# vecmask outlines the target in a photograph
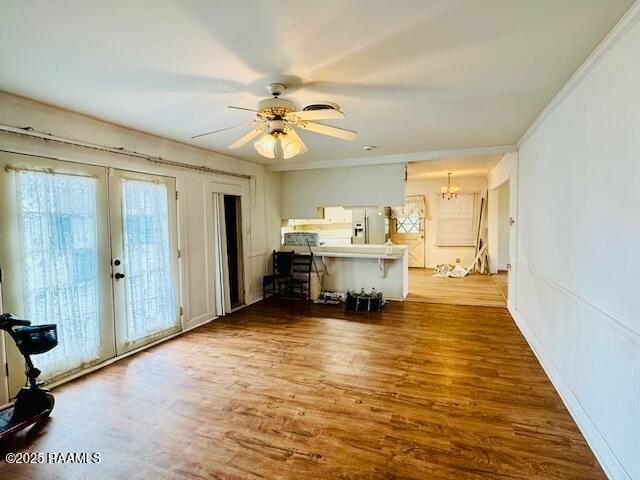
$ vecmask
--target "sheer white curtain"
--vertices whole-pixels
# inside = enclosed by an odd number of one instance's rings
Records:
[[[127,341],[134,341],[176,326],[178,319],[176,313],[172,279],[170,250],[167,187],[164,183],[125,179],[122,188],[126,291],[127,299]]]
[[[38,356],[37,364],[49,378],[72,369],[80,367],[97,359],[99,354],[99,307],[97,226],[96,209],[96,178],[31,171],[20,171],[17,175],[21,242],[23,261],[23,286],[26,318],[34,324],[54,323],[58,325],[59,345],[51,351]]]
[[[397,218],[409,217],[412,216],[422,218],[429,218],[427,204],[424,195],[410,195],[405,197],[405,205],[394,207],[391,208],[391,218]]]

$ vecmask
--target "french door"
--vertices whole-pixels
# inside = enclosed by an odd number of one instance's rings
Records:
[[[174,179],[107,170],[102,167],[2,153],[0,159],[0,262],[4,310],[30,320],[33,324],[54,323],[58,325],[58,347],[34,359],[44,379],[62,378],[180,329],[177,302],[177,266],[175,188]],[[13,396],[24,383],[24,361],[9,337],[4,336],[7,355],[9,392]]]
[[[176,297],[178,290],[178,266],[176,224],[176,194],[175,179],[171,178],[116,170],[111,170],[109,177],[110,208],[112,231],[112,260],[114,300],[116,323],[116,349],[118,354],[122,354],[152,341],[180,330],[179,302]]]
[[[0,157],[0,188],[1,202],[0,217],[2,288],[4,310],[30,320],[35,324],[54,323],[58,325],[59,346],[33,359],[43,373],[42,378],[51,378],[91,366],[115,355],[110,262],[110,247],[106,175],[105,168],[3,153]],[[9,369],[9,392],[13,396],[24,383],[24,361],[9,337],[4,335]]]

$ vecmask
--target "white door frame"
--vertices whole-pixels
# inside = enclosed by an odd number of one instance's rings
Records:
[[[518,250],[517,246],[518,238],[518,183],[519,155],[515,154],[511,167],[511,171],[509,177],[509,213],[510,217],[509,246],[509,259],[510,267],[508,275],[508,307],[515,310],[517,299],[517,286],[518,264]]]
[[[245,305],[249,297],[250,261],[250,223],[249,182],[245,178],[235,183],[226,183],[218,181],[211,182],[210,201],[214,202],[213,198],[214,194],[222,194],[239,196],[241,205],[242,243],[243,283],[243,305]],[[216,304],[216,315],[226,314],[230,312],[229,306],[224,305],[225,292],[228,291],[228,285],[220,285],[220,278],[228,278],[228,274],[221,276],[217,268],[214,273],[215,283],[214,281]],[[219,245],[220,237],[218,236],[224,232],[217,232],[214,225],[214,248],[219,248],[225,244]],[[222,263],[222,268],[228,269],[226,261]],[[226,250],[222,255],[226,255]]]
[[[151,182],[160,182],[166,185],[167,193],[169,220],[169,247],[171,255],[171,267],[175,314],[176,322],[175,326],[134,341],[127,341],[126,302],[126,275],[123,281],[113,280],[116,349],[118,356],[164,337],[176,333],[182,329],[180,314],[180,295],[179,272],[177,210],[176,179],[173,177],[109,168],[109,203],[111,235],[111,259],[112,263],[117,257],[123,261],[124,253],[124,228],[122,210],[122,196],[121,183],[122,179],[130,179]],[[118,269],[114,265],[113,271],[114,275]],[[123,265],[125,271],[127,266]]]
[[[519,156],[515,153],[511,158],[509,166],[504,177],[497,178],[494,182],[489,185],[488,234],[488,238],[490,261],[490,273],[497,273],[497,240],[498,232],[497,189],[507,181],[509,185],[509,214],[510,218],[509,243],[508,297],[507,302],[509,308],[514,308],[516,304],[517,290],[518,251],[517,247],[518,233],[518,168]]]

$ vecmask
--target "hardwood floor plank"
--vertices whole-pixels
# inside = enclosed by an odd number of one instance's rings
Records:
[[[601,479],[606,477],[506,309],[425,303],[390,302],[382,313],[347,313],[334,306],[313,305],[301,311],[297,304],[282,307],[259,303],[55,389],[57,404],[50,422],[0,445],[2,458],[6,452],[101,452],[102,463],[85,465],[0,464],[0,478],[23,479],[294,479],[303,478],[326,479]]]
[[[438,303],[446,304],[478,306],[501,307],[506,307],[506,279],[501,278],[495,279],[496,275],[482,275],[473,273],[461,278],[445,278],[433,277],[433,269],[421,268],[409,268],[409,294],[405,300],[415,302]]]

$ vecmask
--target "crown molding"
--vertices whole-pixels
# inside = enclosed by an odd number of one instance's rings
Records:
[[[517,151],[517,145],[501,145],[499,146],[479,147],[475,148],[442,150],[438,150],[401,154],[397,154],[380,156],[351,158],[322,161],[316,161],[300,162],[290,161],[283,163],[271,165],[267,167],[269,171],[274,172],[315,169],[351,167],[381,165],[433,160],[441,158],[463,157],[485,155],[505,154]]]
[[[95,116],[77,111],[71,110],[66,107],[60,106],[6,91],[0,89],[0,104],[7,102],[19,110],[26,109],[37,109],[45,115],[60,116],[102,128],[106,127],[117,129],[119,135],[133,135],[145,141],[161,141],[177,147],[187,148],[193,151],[212,157],[212,160],[221,160],[234,162],[241,162],[251,168],[255,166],[266,166],[266,163],[260,160],[250,160],[242,158],[188,142],[183,139],[176,138],[138,129]],[[14,126],[15,131],[11,133],[37,132],[30,125],[26,126]],[[15,121],[10,113],[2,119],[3,127],[7,127],[6,123]],[[41,134],[52,138],[56,134],[39,132]],[[108,147],[123,151],[124,147]],[[29,123],[21,120],[22,124]]]
[[[628,32],[640,19],[640,0],[636,0],[618,22],[574,73],[558,92],[542,110],[530,126],[521,137],[516,144],[518,148],[528,139],[533,135],[544,122],[582,82],[606,55],[609,51],[613,49],[620,39],[624,37]]]

